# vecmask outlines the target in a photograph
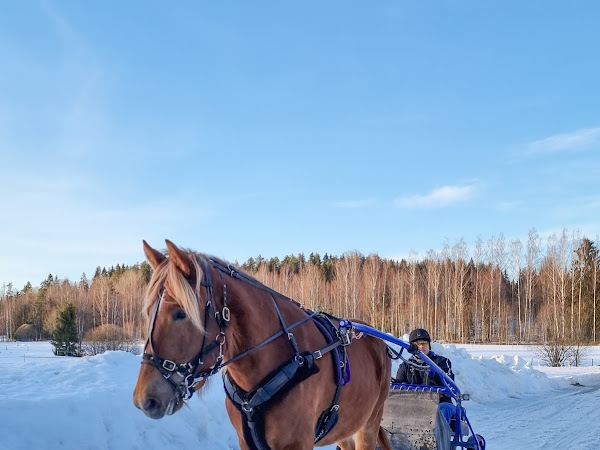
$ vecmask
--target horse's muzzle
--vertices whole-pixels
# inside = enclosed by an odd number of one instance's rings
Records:
[[[149,418],[156,419],[160,419],[166,415],[170,415],[180,409],[183,404],[183,401],[176,398],[172,398],[166,405],[159,399],[152,397],[147,397],[140,405],[134,401],[135,406],[142,410]]]
[[[184,402],[177,394],[170,383],[159,374],[152,370],[145,371],[143,367],[133,394],[133,402],[135,406],[146,414],[149,418],[156,419],[160,419],[166,415],[170,415],[176,412],[182,407]]]

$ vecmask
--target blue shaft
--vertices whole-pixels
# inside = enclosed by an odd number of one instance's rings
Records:
[[[341,319],[339,323],[340,327],[348,329],[354,329],[355,331],[364,333],[398,345],[409,351],[414,347],[409,343],[367,325],[359,323],[355,323],[345,319]],[[420,351],[415,354],[424,361],[441,377],[442,381],[448,389],[452,397],[456,400],[460,402],[461,397],[461,393],[455,382],[426,355]]]

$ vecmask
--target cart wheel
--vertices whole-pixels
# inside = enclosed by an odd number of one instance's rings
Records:
[[[485,450],[486,444],[485,440],[482,435],[475,434],[475,436],[479,445],[479,450]]]
[[[470,436],[465,443],[469,449],[478,450],[485,450],[486,444],[485,439],[480,435],[476,434]]]

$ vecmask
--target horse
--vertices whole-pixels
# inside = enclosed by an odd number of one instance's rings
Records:
[[[226,394],[226,410],[238,437],[240,449],[310,449],[335,443],[342,450],[373,450],[377,444],[384,450],[391,450],[389,439],[380,425],[391,378],[391,362],[385,343],[379,339],[339,328],[339,319],[322,312],[313,312],[294,300],[279,293],[219,258],[179,247],[166,239],[166,251],[160,252],[143,241],[144,254],[154,270],[146,291],[143,311],[148,321],[148,334],[141,366],[133,395],[133,404],[151,418],[158,419],[177,412],[196,391],[201,390],[210,376],[221,373]]]

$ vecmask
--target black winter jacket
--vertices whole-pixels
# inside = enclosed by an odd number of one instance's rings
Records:
[[[414,367],[413,365],[405,363],[400,364],[394,381],[398,383],[418,384],[436,386],[444,386],[440,376],[430,367],[423,361],[413,356],[408,360],[412,363],[421,367]],[[452,372],[451,363],[449,359],[436,354],[431,350],[427,356],[437,365],[454,381],[454,373]],[[449,396],[440,396],[440,402],[452,402]]]

